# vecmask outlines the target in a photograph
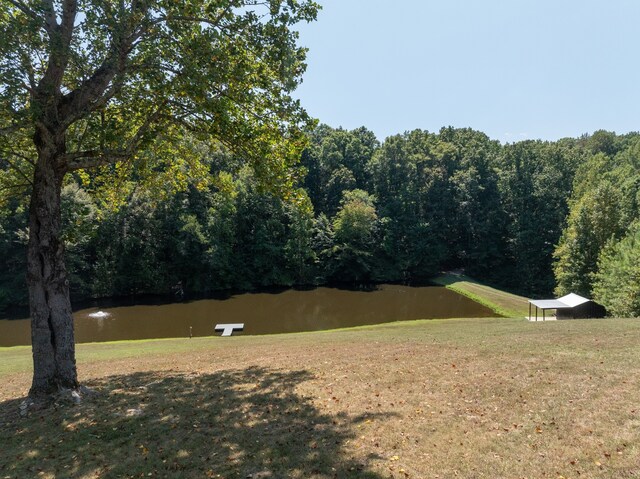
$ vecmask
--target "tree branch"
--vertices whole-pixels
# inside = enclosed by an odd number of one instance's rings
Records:
[[[29,81],[29,85],[27,90],[31,95],[35,91],[36,85],[34,68],[28,53],[22,49],[20,51],[20,58],[27,75]]]
[[[17,131],[26,126],[25,125],[24,123],[17,123],[12,125],[0,128],[0,135],[9,135],[16,132]]]
[[[31,184],[10,184],[8,185],[1,185],[0,187],[0,191],[3,191],[17,189],[26,188],[32,186]]]
[[[64,44],[67,49],[73,38],[73,34],[77,10],[77,0],[65,0],[63,3],[60,29]]]
[[[11,169],[12,169],[17,173],[30,185],[32,185],[32,181],[27,174],[23,172],[20,168],[17,167],[15,163],[8,159],[8,158],[5,157],[0,160],[6,162]],[[17,156],[21,157],[21,155],[18,155],[14,153],[11,153]],[[30,160],[29,159],[29,163],[33,164],[34,163]]]
[[[45,13],[45,24],[47,32],[51,35],[56,29],[58,25],[57,24],[55,10],[53,0],[46,0],[42,2]]]
[[[124,73],[126,66],[126,61],[132,45],[141,34],[138,29],[131,32],[126,32],[113,39],[109,47],[109,52],[101,64],[95,71],[81,86],[64,96],[61,107],[61,111],[66,127],[97,108],[103,105],[120,90],[123,81],[114,82],[106,95],[107,89],[117,75]]]
[[[152,114],[151,113],[138,129],[135,134],[129,141],[125,148],[117,150],[102,149],[81,151],[67,153],[64,157],[66,171],[75,171],[81,169],[92,168],[106,165],[114,163],[118,161],[123,161],[131,159],[138,150],[140,145],[146,134],[160,117],[162,110],[167,102],[163,102]]]
[[[159,17],[152,22],[151,21],[151,26],[161,23],[169,21],[174,21],[193,22],[204,23],[210,26],[216,27],[219,26],[219,22],[231,11],[231,5],[229,5],[221,11],[218,16],[212,19],[207,17],[187,16],[163,16]]]
[[[55,93],[59,93],[63,78],[69,59],[69,50],[73,33],[73,22],[75,18],[75,11],[71,12],[66,12],[65,25],[59,25],[57,24],[56,14],[53,0],[41,0],[45,17],[45,28],[49,36],[49,56],[46,69],[39,82],[33,96],[39,99],[43,104],[47,103],[49,98]],[[54,105],[50,104],[47,112],[41,114],[51,116],[55,115],[55,110],[50,110]],[[76,0],[70,0],[74,5]],[[73,18],[70,18],[70,13],[73,13]]]
[[[67,160],[67,171],[74,171],[82,169],[94,168],[115,163],[115,162],[129,159],[133,153],[126,150],[89,150],[85,151],[76,152],[65,155],[65,159]]]
[[[24,155],[11,151],[8,153],[10,154],[26,161],[33,166],[37,165],[36,164],[36,162],[32,159]]]
[[[32,10],[20,0],[4,0],[7,1],[24,13],[30,17],[35,20],[42,20],[35,11]]]

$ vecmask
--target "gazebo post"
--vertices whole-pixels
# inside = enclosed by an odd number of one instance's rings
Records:
[[[528,319],[530,322],[531,316],[531,302],[529,302],[529,312]]]
[[[545,309],[544,308],[542,309],[543,313],[543,321],[545,321]]]

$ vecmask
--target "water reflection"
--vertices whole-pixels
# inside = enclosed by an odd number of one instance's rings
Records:
[[[414,287],[399,285],[381,285],[370,291],[358,291],[324,287],[307,290],[287,290],[276,293],[247,293],[229,296],[225,299],[209,299],[169,304],[152,304],[107,307],[107,301],[99,307],[79,310],[74,313],[77,342],[95,342],[119,340],[176,337],[188,337],[191,331],[194,336],[212,336],[216,323],[245,323],[245,330],[241,334],[255,335],[330,329],[403,320],[464,317],[485,317],[496,316],[491,310],[465,297],[445,288],[437,286]],[[0,346],[30,345],[30,328],[28,320],[0,320]]]

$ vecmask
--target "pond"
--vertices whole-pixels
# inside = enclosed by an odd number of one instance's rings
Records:
[[[287,290],[275,293],[243,293],[223,299],[207,299],[168,304],[144,304],[107,307],[114,302],[96,302],[96,307],[78,310],[74,314],[77,343],[175,337],[188,337],[191,329],[193,336],[212,336],[216,323],[245,323],[244,332],[233,334],[255,335],[331,329],[404,320],[441,318],[486,317],[497,316],[491,309],[441,286],[411,286],[383,284],[365,291],[323,287],[307,290]],[[30,344],[30,324],[28,319],[0,320],[0,347]]]

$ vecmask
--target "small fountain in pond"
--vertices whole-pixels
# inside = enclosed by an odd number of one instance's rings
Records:
[[[88,314],[88,317],[96,319],[103,319],[108,317],[111,316],[110,313],[102,311],[99,311],[95,312]]]

